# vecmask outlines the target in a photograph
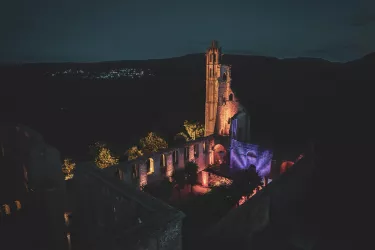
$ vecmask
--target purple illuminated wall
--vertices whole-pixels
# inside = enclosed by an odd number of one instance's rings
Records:
[[[273,154],[272,150],[264,149],[257,145],[240,142],[236,140],[232,139],[231,141],[230,154],[230,168],[244,169],[248,168],[251,164],[255,165],[258,173],[261,177],[268,176],[270,173]]]

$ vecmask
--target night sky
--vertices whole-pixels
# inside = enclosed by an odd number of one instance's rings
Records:
[[[375,51],[375,0],[243,0],[219,1],[203,0],[121,0],[7,0],[0,3],[0,62],[85,61],[125,60],[134,59],[164,58],[184,55],[190,53],[202,53],[213,39],[219,40],[224,49],[224,53],[233,54],[249,54],[280,57],[319,57],[335,61],[346,61],[359,58],[368,53]]]

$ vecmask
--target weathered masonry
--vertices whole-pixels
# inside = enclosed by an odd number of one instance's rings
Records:
[[[78,166],[73,180],[74,188],[74,202],[73,219],[77,218],[74,222],[75,234],[78,238],[73,238],[73,246],[79,248],[90,247],[90,249],[130,249],[139,250],[143,249],[158,250],[177,250],[181,249],[181,235],[182,221],[184,214],[159,200],[118,180],[113,176],[109,176],[105,174],[92,163],[83,163]]]
[[[193,160],[199,167],[198,172],[202,171],[209,166],[220,160],[224,152],[218,152],[219,149],[225,149],[219,142],[223,140],[218,136],[212,135],[206,137],[200,138],[194,141],[189,141],[179,147],[165,149],[165,150],[142,156],[134,160],[125,162],[121,162],[117,165],[109,167],[103,170],[111,176],[117,176],[120,180],[124,182],[140,188],[148,184],[160,181],[166,177],[171,177],[174,171],[178,169],[184,169],[186,163]],[[206,183],[202,179],[198,182]]]

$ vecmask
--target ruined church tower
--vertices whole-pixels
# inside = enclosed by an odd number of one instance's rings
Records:
[[[215,133],[216,134],[224,136],[229,136],[231,119],[238,111],[239,104],[231,88],[231,68],[227,65],[221,65],[220,61],[222,54],[217,42],[213,41],[210,48],[206,51],[206,96],[205,119],[205,137]]]
[[[218,41],[212,41],[211,45],[206,52],[206,93],[205,116],[205,136],[209,136],[215,132],[215,128],[217,112],[218,100],[218,78],[220,74],[220,66],[221,48],[218,47]]]

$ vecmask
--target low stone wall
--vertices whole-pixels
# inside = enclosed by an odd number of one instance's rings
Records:
[[[80,241],[96,245],[96,249],[153,249],[157,250],[172,249],[181,249],[181,225],[184,214],[155,198],[130,186],[113,176],[109,176],[102,170],[95,167],[93,163],[87,163],[82,165],[77,165],[77,169],[74,180],[75,186],[73,217],[77,226],[75,234],[80,236]]]
[[[121,162],[117,165],[106,168],[105,172],[111,176],[117,176],[122,181],[128,184],[141,188],[145,185],[159,181],[166,177],[171,177],[173,173],[176,169],[183,169],[186,162],[193,161],[197,163],[199,172],[205,169],[213,160],[213,147],[215,144],[215,140],[214,136],[207,136],[209,137],[199,138],[194,141],[187,142],[179,147],[165,149],[155,153],[143,156],[131,161]],[[153,172],[148,172],[147,169],[153,169]]]
[[[207,239],[220,239],[218,247],[220,249],[220,242],[233,242],[231,243],[241,242],[241,247],[237,249],[246,249],[250,248],[255,234],[262,232],[273,225],[277,225],[284,229],[294,233],[298,233],[298,231],[291,231],[299,227],[301,222],[296,215],[300,200],[304,200],[311,184],[311,178],[314,168],[311,162],[307,159],[303,159],[278,178],[269,184],[241,206],[231,212],[225,217],[207,233]]]

